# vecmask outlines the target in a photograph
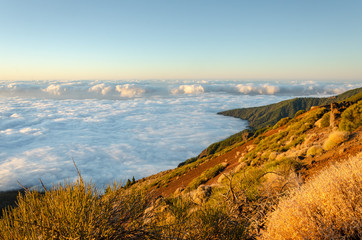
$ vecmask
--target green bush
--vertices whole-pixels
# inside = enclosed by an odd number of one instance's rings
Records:
[[[330,112],[326,112],[328,113],[325,113],[321,119],[321,127],[328,127],[330,124]]]
[[[359,102],[349,107],[342,113],[341,117],[341,121],[339,125],[339,128],[342,130],[348,131],[352,131],[356,129],[360,126],[362,125],[362,101],[359,101]]]

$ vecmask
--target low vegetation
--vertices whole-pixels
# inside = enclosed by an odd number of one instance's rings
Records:
[[[268,220],[267,229],[262,238],[264,239],[362,239],[362,233],[362,155],[360,155],[342,163],[334,165],[320,173],[319,175],[299,189],[295,190],[291,196],[281,201],[276,210],[269,216]]]
[[[60,184],[53,186],[50,190],[44,189],[43,194],[36,190],[27,190],[24,196],[19,195],[17,203],[18,207],[9,209],[3,212],[3,217],[0,221],[0,239],[113,239],[138,239],[139,236],[154,236],[153,231],[146,226],[140,221],[139,216],[148,205],[147,196],[140,192],[135,191],[128,192],[116,185],[112,188],[110,187],[106,194],[100,195],[92,184],[85,184],[81,178],[77,182]]]
[[[339,127],[342,130],[348,131],[352,131],[356,129],[360,126],[362,125],[362,100],[358,102],[358,103],[351,106],[344,111],[341,116],[341,121]]]
[[[315,122],[319,119],[326,113],[327,109],[325,108],[317,108],[307,113],[303,118],[298,120],[294,119],[279,120],[281,121],[276,126],[283,126],[285,130],[276,132],[267,137],[263,136],[259,136],[259,138],[256,138],[254,142],[256,144],[255,148],[251,150],[245,155],[244,160],[248,163],[254,165],[259,165],[269,159],[268,152],[281,153],[286,152],[291,149],[303,143],[305,139],[305,132],[312,128],[313,128]]]
[[[260,133],[256,132],[254,132],[247,129],[244,130],[229,137],[223,140],[212,144],[206,149],[204,154],[207,156],[217,153],[221,151],[225,151],[225,149],[237,143],[240,144],[251,136],[256,136]]]

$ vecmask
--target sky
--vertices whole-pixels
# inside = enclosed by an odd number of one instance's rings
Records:
[[[222,1],[208,0],[155,0],[79,1],[71,0],[54,1],[44,0],[0,0],[0,80],[10,81],[23,80],[116,80],[128,79],[145,80],[156,79],[289,80],[313,80],[362,81],[362,1],[312,0],[295,1],[291,0],[257,0],[253,1],[235,0]]]

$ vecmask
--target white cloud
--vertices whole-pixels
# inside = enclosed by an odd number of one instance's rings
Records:
[[[111,86],[105,86],[105,85],[103,82],[102,84],[98,84],[93,86],[89,88],[89,92],[101,93],[104,97],[105,96],[110,93],[111,93],[113,89],[112,88]]]
[[[205,93],[220,93],[254,95],[294,95],[298,96],[321,95],[331,95],[340,93],[349,89],[362,86],[362,83],[320,83],[313,81],[300,81],[302,82],[293,81],[289,83],[275,81],[266,83],[260,82],[226,81],[202,81],[152,81],[148,82],[136,81],[125,82],[125,81],[112,82],[90,81],[58,82],[54,81],[50,82],[18,82],[14,83],[0,82],[0,97],[40,98],[51,99],[117,99],[147,97],[166,97],[171,95],[184,94],[190,94],[195,95]]]
[[[14,129],[6,129],[4,130],[0,130],[0,134],[11,135],[15,133],[17,131]]]
[[[40,130],[40,129],[28,127],[24,128],[23,128],[19,130],[19,133],[24,134],[31,134],[37,136],[35,135],[40,135],[42,134]]]
[[[269,85],[268,84],[258,85],[257,86],[248,84],[237,84],[236,87],[240,93],[246,94],[257,95],[273,95],[277,94],[280,90],[281,89],[277,86]]]
[[[123,84],[125,85],[117,85],[116,87],[116,91],[119,92],[121,97],[131,98],[134,97],[138,97],[145,93],[145,90],[141,88],[137,88],[136,86],[128,84]]]
[[[204,88],[200,85],[182,85],[177,88],[172,89],[171,92],[173,94],[197,94],[204,93]]]
[[[62,94],[60,93],[66,91],[66,89],[61,89],[61,86],[60,85],[56,85],[52,84],[47,87],[48,88],[43,89],[43,91],[55,96],[59,96]]]
[[[21,118],[21,115],[20,115],[16,113],[13,114],[9,117],[14,118]]]

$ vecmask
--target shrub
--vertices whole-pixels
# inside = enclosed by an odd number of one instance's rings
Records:
[[[307,152],[307,156],[313,156],[321,154],[323,152],[323,148],[321,146],[317,145],[313,145],[313,146],[309,148]]]
[[[362,235],[362,174],[362,154],[345,162],[334,165],[325,170],[301,188],[297,190],[288,198],[281,200],[277,209],[268,217],[267,228],[263,235],[263,239],[361,239]]]
[[[326,112],[328,113],[325,113],[321,119],[321,125],[319,125],[323,128],[324,127],[328,127],[330,124],[330,112]]]
[[[323,146],[323,147],[325,150],[329,150],[333,148],[343,142],[347,140],[348,140],[349,136],[349,132],[345,131],[335,131],[331,133],[330,133],[328,137]]]
[[[60,184],[53,186],[50,190],[46,190],[43,195],[37,191],[27,191],[24,196],[19,195],[18,200],[18,207],[9,209],[5,211],[3,217],[0,221],[0,239],[122,239],[137,239],[138,234],[149,235],[153,235],[137,219],[147,206],[147,198],[139,192],[134,192],[126,191],[120,187],[113,189],[109,188],[104,196],[99,195],[93,185],[84,183],[81,178],[77,182]]]
[[[207,206],[203,208],[196,212],[195,217],[188,223],[194,226],[197,226],[191,234],[189,239],[201,239],[199,240],[208,239],[246,239],[245,224],[243,220],[238,218],[233,217],[230,213],[229,207],[222,204],[218,204],[217,206]]]
[[[360,126],[362,125],[362,101],[359,101],[358,103],[351,106],[344,111],[341,116],[341,123],[340,121],[339,127],[341,130],[352,131],[356,129]]]

